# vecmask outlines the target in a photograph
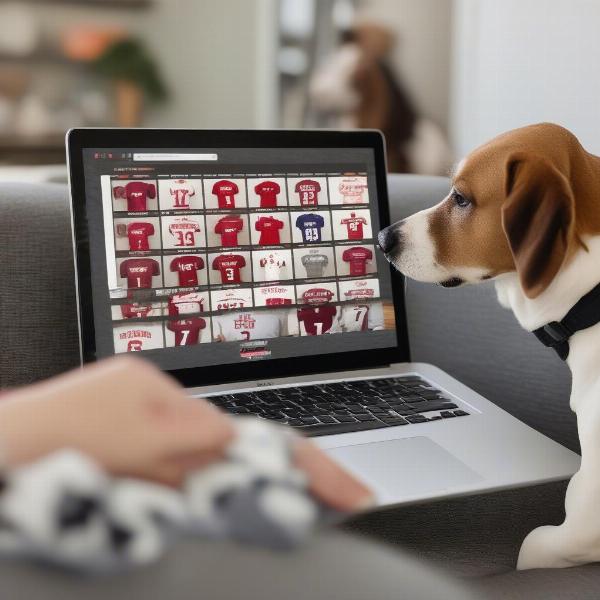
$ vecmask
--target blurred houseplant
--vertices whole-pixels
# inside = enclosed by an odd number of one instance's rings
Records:
[[[118,124],[123,127],[131,127],[138,126],[141,122],[144,100],[151,102],[157,102],[164,101],[168,96],[168,91],[160,75],[157,65],[147,51],[144,45],[138,40],[131,38],[123,38],[112,42],[98,57],[91,61],[90,66],[95,73],[114,82],[116,94],[116,112]]]

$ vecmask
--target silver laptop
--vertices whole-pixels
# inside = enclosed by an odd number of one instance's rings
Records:
[[[308,436],[375,490],[381,507],[566,478],[578,469],[578,456],[526,426],[435,366],[410,362],[402,280],[376,248],[376,232],[390,224],[383,138],[378,132],[75,129],[67,135],[78,295],[82,363],[134,351],[178,379],[193,396],[204,396],[227,412],[283,422]]]

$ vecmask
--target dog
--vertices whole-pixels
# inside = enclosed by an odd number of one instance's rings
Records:
[[[577,415],[582,457],[580,470],[570,480],[565,499],[566,518],[560,526],[540,526],[526,537],[521,547],[517,564],[518,569],[565,567],[600,561],[600,318],[600,158],[587,152],[572,133],[557,125],[545,123],[517,129],[501,135],[475,150],[457,165],[450,192],[439,204],[392,225],[379,233],[378,244],[392,265],[407,277],[451,287],[493,279],[500,304],[512,310],[520,325],[557,351],[570,367],[573,378],[570,405]]]
[[[446,174],[452,163],[452,154],[442,130],[431,120],[420,115],[402,84],[390,68],[388,57],[395,44],[394,34],[385,26],[361,20],[342,34],[341,45],[315,73],[310,83],[309,94],[313,107],[322,114],[335,117],[334,125],[341,128],[379,129],[385,134],[388,165],[389,171],[436,175]]]

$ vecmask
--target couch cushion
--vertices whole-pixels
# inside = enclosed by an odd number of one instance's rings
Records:
[[[520,572],[514,571],[498,576],[485,577],[475,581],[470,581],[469,585],[477,597],[489,600],[597,600],[600,596],[600,565],[594,564],[581,567],[562,569],[538,569]]]
[[[363,533],[406,549],[419,558],[426,559],[458,575],[466,577],[479,577],[506,574],[514,570],[522,540],[536,526],[561,523],[564,518],[564,498],[567,482],[563,481],[492,493],[447,499],[418,505],[403,506],[357,517],[345,526],[354,533]]]
[[[362,600],[431,600],[438,597],[447,600],[467,600],[472,597],[461,584],[402,553],[341,534],[331,532],[314,537],[304,548],[292,553],[280,552],[276,553],[224,543],[181,542],[158,564],[116,576],[98,579],[76,577],[71,573],[20,563],[0,562],[3,597],[33,600],[105,600],[192,600],[268,600],[272,599],[299,600],[327,599]]]
[[[70,218],[66,187],[62,185],[3,184],[0,188],[0,251],[2,258],[0,265],[0,303],[3,322],[0,332],[0,346],[3,350],[0,365],[0,387],[4,388],[34,381],[50,376],[76,366],[79,361]]]

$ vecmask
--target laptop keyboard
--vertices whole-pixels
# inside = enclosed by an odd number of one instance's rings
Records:
[[[252,415],[271,420],[297,428],[308,436],[328,435],[428,422],[465,416],[469,413],[461,409],[434,386],[417,376],[406,376],[280,388],[224,395],[210,396],[208,400],[228,413],[239,415]]]

